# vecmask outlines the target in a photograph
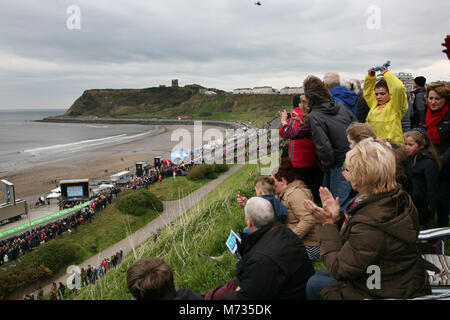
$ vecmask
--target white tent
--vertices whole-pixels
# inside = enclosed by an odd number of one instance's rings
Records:
[[[61,193],[51,192],[53,193],[49,193],[46,197],[47,199],[58,198],[61,196]]]
[[[110,184],[102,184],[95,189],[93,191],[94,194],[97,194],[107,190],[110,190],[114,188],[114,185]]]
[[[53,193],[61,193],[61,189],[62,188],[58,187],[52,190],[50,191]]]

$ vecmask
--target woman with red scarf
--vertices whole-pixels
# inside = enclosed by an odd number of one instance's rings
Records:
[[[450,93],[450,85],[446,82],[436,82],[427,86],[426,95],[428,106],[425,124],[427,134],[438,153],[442,163],[442,169],[440,175],[440,182],[437,211],[438,217],[438,227],[447,227],[449,223],[449,210],[450,188],[449,182],[450,180],[450,115],[449,111]]]

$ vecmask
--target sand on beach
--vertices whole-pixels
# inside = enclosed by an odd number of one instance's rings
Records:
[[[191,146],[194,147],[194,126],[165,125],[166,131],[160,134],[134,141],[106,147],[102,147],[95,150],[83,151],[62,161],[57,161],[17,171],[3,175],[0,179],[6,179],[14,184],[16,199],[25,199],[32,208],[39,196],[44,195],[59,186],[59,180],[87,178],[91,180],[109,180],[110,175],[125,170],[130,170],[134,175],[136,171],[135,162],[144,161],[152,165],[154,157],[161,156],[164,158],[169,157],[174,148],[182,141],[179,137],[175,141],[171,141],[172,133],[177,129],[184,129],[190,132],[191,140]],[[212,129],[218,129],[226,138],[226,129],[221,127],[217,127],[202,125],[203,138],[205,131]],[[0,193],[0,203],[6,202],[4,201],[3,189]],[[209,141],[206,138],[202,143],[206,145]]]

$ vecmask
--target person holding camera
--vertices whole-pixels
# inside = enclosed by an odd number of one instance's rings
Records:
[[[298,178],[311,190],[315,201],[320,200],[318,190],[322,183],[323,175],[319,165],[318,159],[312,139],[311,131],[309,125],[305,120],[308,110],[307,104],[304,95],[296,94],[293,98],[293,110],[289,113],[285,110],[279,112],[281,120],[281,126],[279,130],[280,136],[289,139],[289,158]]]
[[[383,138],[390,139],[398,143],[404,144],[403,130],[401,121],[408,110],[408,99],[406,93],[406,89],[402,81],[398,79],[396,75],[384,67],[380,71],[382,79],[377,82],[375,68],[371,67],[368,71],[368,74],[365,79],[363,89],[365,99],[370,108],[369,112],[366,119],[366,123],[372,127],[378,137]]]

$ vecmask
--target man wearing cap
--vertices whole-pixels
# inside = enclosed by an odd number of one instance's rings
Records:
[[[425,96],[425,88],[426,78],[422,76],[419,76],[414,79],[413,84],[413,90],[411,94],[412,110],[413,114],[411,124],[411,128],[424,128],[425,124],[425,119],[427,107]]]

